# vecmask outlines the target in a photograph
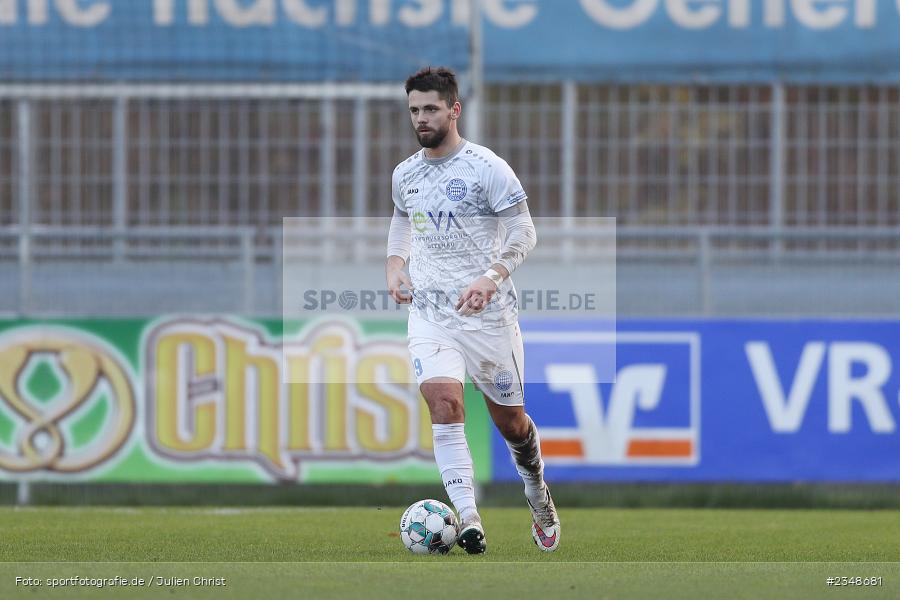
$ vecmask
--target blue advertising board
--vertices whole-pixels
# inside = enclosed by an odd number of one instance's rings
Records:
[[[0,0],[0,77],[6,80],[174,81],[397,81],[422,64],[446,64],[463,70],[469,65],[469,0]],[[829,82],[900,80],[900,2],[879,0],[483,0],[484,71],[489,81],[557,80],[567,78],[585,81],[735,81],[774,80]]]
[[[616,335],[604,331],[594,336],[597,353],[583,352],[577,360],[567,358],[564,349],[576,340],[581,345],[596,330],[589,321],[523,321],[525,346],[526,408],[541,431],[548,480],[629,481],[829,481],[833,482],[900,481],[900,322],[841,321],[687,320],[683,321],[621,321]],[[519,479],[502,439],[495,432],[493,476],[498,481]],[[607,360],[612,343],[616,348],[616,382],[600,383],[598,360]]]

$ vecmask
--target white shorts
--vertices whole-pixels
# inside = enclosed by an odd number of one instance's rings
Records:
[[[450,377],[464,384],[467,373],[474,384],[488,399],[497,404],[513,406],[524,404],[524,354],[522,337],[518,324],[480,330],[452,330],[425,320],[411,312],[409,319],[408,339],[411,357],[418,384],[436,377]]]

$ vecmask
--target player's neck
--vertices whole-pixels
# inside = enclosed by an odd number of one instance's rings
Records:
[[[440,145],[434,148],[425,148],[424,151],[426,158],[431,159],[439,159],[451,154],[463,143],[463,139],[455,128],[449,132]]]

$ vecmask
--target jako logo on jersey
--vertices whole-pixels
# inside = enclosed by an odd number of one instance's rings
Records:
[[[460,478],[455,478],[457,479],[452,479],[445,482],[445,487],[447,487],[453,485],[461,485],[464,481]]]
[[[406,195],[411,195],[420,193],[418,188],[411,188],[406,190]]]
[[[699,463],[700,373],[700,339],[696,333],[580,332],[532,332],[524,337],[528,347],[526,354],[540,352],[550,357],[544,366],[547,385],[552,393],[569,396],[575,426],[540,428],[543,456],[548,464],[571,465],[665,465],[669,466],[692,465]],[[595,366],[587,361],[556,362],[554,348],[576,345],[580,348],[594,344],[609,347],[614,342],[616,346],[616,380],[609,387],[604,401]],[[555,414],[560,414],[559,397],[553,399]],[[540,425],[540,411],[533,413]]]
[[[464,181],[459,178],[454,178],[447,183],[446,190],[446,194],[449,200],[456,202],[460,201],[465,198],[467,191],[467,187]]]

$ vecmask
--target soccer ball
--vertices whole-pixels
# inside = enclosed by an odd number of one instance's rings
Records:
[[[405,547],[415,554],[447,554],[456,543],[458,532],[458,526],[455,514],[447,505],[439,501],[431,499],[427,499],[416,502],[406,509],[400,520],[400,536]]]

